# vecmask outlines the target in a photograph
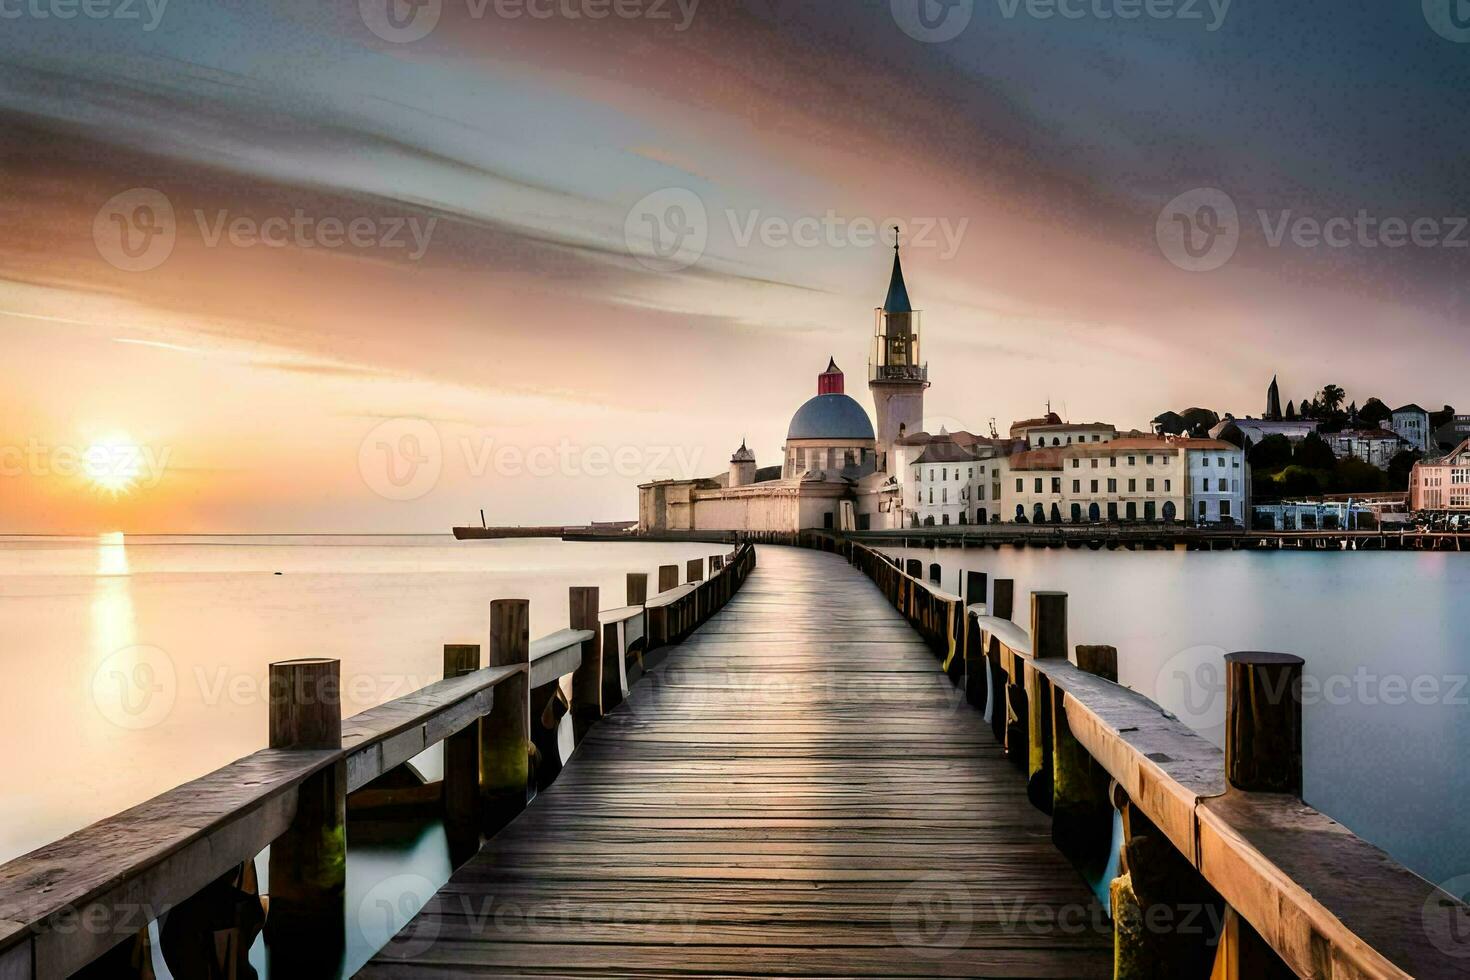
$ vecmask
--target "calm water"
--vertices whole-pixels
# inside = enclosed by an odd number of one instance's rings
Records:
[[[1017,621],[1027,621],[1029,590],[1055,589],[1068,591],[1070,643],[1112,644],[1118,648],[1120,682],[1155,699],[1205,736],[1221,745],[1224,720],[1223,654],[1236,650],[1267,650],[1303,656],[1305,799],[1424,876],[1440,883],[1470,871],[1470,555],[1395,553],[1215,553],[1008,549],[891,549],[894,555],[941,566],[943,588],[957,592],[961,568],[1016,580]]]
[[[309,655],[341,659],[345,716],[440,680],[445,642],[487,642],[491,599],[529,597],[533,638],[568,625],[568,586],[599,586],[604,609],[622,605],[627,571],[647,571],[656,584],[658,566],[716,553],[719,546],[639,543],[575,544],[553,541],[457,542],[448,537],[107,537],[99,540],[0,536],[0,735],[6,758],[6,804],[0,822],[0,861],[4,861],[265,746],[267,663]],[[449,857],[441,828],[429,825],[382,840],[353,839],[348,870],[348,960],[357,964],[392,933],[373,916],[351,914],[426,891],[449,877]],[[437,750],[421,758],[431,775],[438,773]]]

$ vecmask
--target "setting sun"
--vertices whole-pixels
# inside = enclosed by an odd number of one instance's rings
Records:
[[[142,453],[140,448],[127,434],[116,434],[91,444],[83,455],[83,471],[87,479],[94,487],[115,495],[127,492],[132,489],[141,474],[142,466]]]

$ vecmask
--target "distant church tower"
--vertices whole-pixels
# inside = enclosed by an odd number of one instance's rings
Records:
[[[756,481],[757,464],[753,452],[748,449],[743,439],[741,447],[731,456],[728,486],[732,488],[753,485]]]
[[[889,289],[884,305],[876,311],[876,331],[870,363],[870,387],[876,410],[878,469],[888,472],[895,442],[904,436],[916,433],[922,429],[924,391],[928,388],[927,365],[921,358],[920,337],[920,313],[912,308],[903,275],[895,227],[895,256]]]
[[[1277,378],[1274,376],[1268,391],[1268,402],[1264,419],[1270,421],[1280,421],[1283,416]]]

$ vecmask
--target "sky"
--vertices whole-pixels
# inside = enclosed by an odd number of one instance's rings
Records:
[[[720,473],[743,438],[763,464],[778,462],[787,423],[832,355],[865,406],[866,357],[898,227],[929,366],[928,427],[982,431],[1053,408],[1068,419],[1143,428],[1161,411],[1199,405],[1240,415],[1260,412],[1273,373],[1294,401],[1335,382],[1353,399],[1466,405],[1470,31],[1453,0],[850,0],[825,4],[752,0],[363,0],[353,3],[0,0],[0,532],[443,531],[456,522],[569,523],[635,518],[639,482]]]

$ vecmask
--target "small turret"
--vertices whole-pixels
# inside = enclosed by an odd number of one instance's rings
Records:
[[[728,486],[732,488],[751,485],[755,482],[757,466],[754,453],[747,448],[743,439],[741,447],[731,456]]]

